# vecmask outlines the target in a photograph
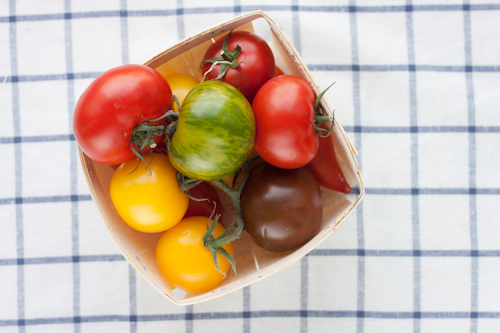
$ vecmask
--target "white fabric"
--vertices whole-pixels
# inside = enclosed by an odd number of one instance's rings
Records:
[[[500,332],[500,107],[500,1],[351,0],[337,1],[312,0],[252,1],[140,1],[5,0],[0,2],[0,230],[0,333],[23,332],[468,332]],[[141,63],[180,40],[244,12],[262,9],[283,27],[323,89],[336,80],[336,84],[325,96],[359,153],[358,158],[366,187],[365,200],[327,240],[297,263],[253,285],[217,299],[192,306],[178,307],[158,293],[130,268],[112,241],[92,200],[79,165],[72,129],[72,112],[79,95],[99,73],[124,63]]]

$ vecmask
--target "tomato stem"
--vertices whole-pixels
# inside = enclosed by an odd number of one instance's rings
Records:
[[[176,113],[172,110],[169,110],[159,117],[151,120],[146,118],[143,115],[142,118],[146,121],[137,125],[136,125],[132,133],[131,138],[130,145],[131,151],[135,154],[138,159],[146,164],[146,169],[150,170],[149,167],[152,161],[152,157],[149,163],[143,158],[142,153],[143,149],[147,148],[154,149],[157,145],[153,138],[154,137],[163,135],[168,127],[168,125],[166,129],[167,120],[171,119],[171,113]],[[165,119],[165,124],[155,125],[150,123],[159,121]]]
[[[205,75],[212,70],[215,64],[222,64],[218,75],[215,80],[218,80],[222,78],[230,68],[237,68],[240,64],[237,59],[241,52],[241,48],[238,44],[233,51],[229,51],[228,42],[229,38],[233,30],[231,30],[224,40],[222,46],[221,57],[203,59],[200,65],[205,62],[214,64],[211,67],[204,75],[205,78]]]
[[[189,188],[190,189],[203,182],[198,180],[186,177],[186,176],[179,172],[177,172],[177,180],[179,187],[191,200],[200,201],[210,201],[209,199],[205,198],[196,198],[192,196],[189,192]],[[215,207],[215,203],[214,201],[214,205]]]
[[[234,259],[222,246],[222,245],[218,247],[214,245],[215,237],[213,236],[213,232],[220,216],[220,214],[217,215],[216,214],[212,224],[208,224],[212,218],[216,208],[216,205],[214,201],[214,208],[210,217],[207,223],[207,231],[203,237],[202,241],[205,247],[210,251],[215,265],[217,270],[226,277],[226,274],[219,269],[217,254],[219,253],[228,259],[232,266],[234,272],[237,277],[236,268],[236,263]],[[227,234],[230,229],[229,228],[217,239],[227,236]]]
[[[227,61],[231,62],[234,60],[230,58],[230,56],[223,51],[220,52],[220,53],[223,59]]]
[[[334,82],[320,93],[316,98],[314,107],[315,113],[315,118],[313,124],[315,130],[319,137],[324,138],[328,137],[331,133],[333,129],[334,123],[334,116],[325,115],[320,105],[320,102],[323,96],[327,91],[336,82]],[[322,124],[330,122],[331,126],[327,129],[317,126]]]
[[[203,239],[204,244],[207,249],[211,251],[217,270],[220,271],[217,258],[217,253],[221,254],[227,258],[231,264],[234,272],[237,276],[236,268],[236,264],[233,257],[223,248],[223,246],[239,238],[244,228],[244,220],[240,203],[240,196],[243,188],[249,176],[250,164],[254,159],[248,159],[243,164],[241,168],[243,172],[243,176],[241,181],[236,189],[228,185],[221,180],[213,181],[213,184],[218,187],[230,196],[234,205],[234,218],[229,227],[217,239],[212,235],[213,231],[220,215],[216,215],[213,223],[207,227],[207,231]],[[188,177],[179,172],[178,171],[177,178],[180,188],[188,195],[187,190],[197,185],[200,181]],[[211,215],[213,215],[215,211],[215,201],[214,203],[214,210]]]

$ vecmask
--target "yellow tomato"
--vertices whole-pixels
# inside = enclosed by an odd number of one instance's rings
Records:
[[[176,96],[182,106],[183,101],[186,96],[200,81],[189,75],[179,73],[175,73],[165,76],[165,78],[169,85],[172,91],[172,94]],[[174,111],[178,112],[178,109],[176,103],[173,103]]]
[[[117,168],[111,179],[110,190],[111,199],[118,213],[127,224],[138,231],[147,232],[162,232],[172,227],[181,221],[188,207],[189,199],[180,189],[177,182],[177,173],[166,156],[159,154],[153,154],[153,160],[148,170],[142,161],[137,168],[138,162],[135,158],[123,163]],[[144,157],[148,164],[151,158],[150,154],[145,154]]]
[[[163,233],[157,244],[156,253],[156,258],[161,271],[169,283],[173,286],[181,290],[188,292],[206,292],[211,290],[222,281],[224,275],[217,270],[210,251],[204,245],[202,239],[207,230],[208,217],[194,216],[183,219],[179,224]],[[219,269],[225,273],[228,271],[230,264],[228,260],[220,254],[217,254]],[[225,230],[218,222],[213,233],[216,238],[220,236]],[[233,246],[231,242],[222,247],[230,254],[233,255]]]

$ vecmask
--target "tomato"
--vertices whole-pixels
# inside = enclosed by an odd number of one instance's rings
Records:
[[[193,197],[197,199],[209,199],[207,200],[198,201],[190,198],[189,201],[189,205],[184,217],[185,218],[193,216],[201,216],[210,217],[214,209],[214,201],[215,203],[215,210],[214,214],[218,214],[223,215],[223,207],[219,196],[215,190],[209,185],[205,182],[201,182],[201,183],[188,190],[189,194]]]
[[[305,167],[312,172],[320,185],[331,190],[346,193],[351,193],[351,187],[347,182],[337,160],[333,143],[330,137],[323,138],[319,137],[319,148],[317,153],[311,162]],[[327,128],[323,123],[320,127]]]
[[[296,76],[288,75],[280,75],[270,80],[263,85],[255,97],[252,107],[255,115],[256,127],[255,147],[259,155],[267,162],[277,167],[287,169],[303,167],[315,157],[319,145],[318,136],[314,128],[313,122],[315,118],[314,106],[316,97],[314,92],[306,81]]]
[[[195,216],[184,219],[172,229],[166,231],[160,238],[157,244],[156,253],[156,257],[160,270],[171,285],[187,292],[196,292],[200,293],[210,291],[223,280],[224,275],[216,269],[211,253],[204,245],[202,239],[207,230],[208,217]],[[230,265],[229,261],[221,254],[217,254],[217,258],[219,267],[222,272],[226,273]],[[225,230],[220,224],[216,224],[213,235],[218,238]],[[231,242],[222,247],[231,255],[233,255],[233,246]]]
[[[202,62],[202,70],[205,74],[210,68],[213,61],[220,60],[229,60],[235,64],[240,63],[234,68],[230,68],[230,65],[216,65],[212,71],[206,74],[206,80],[216,79],[222,69],[229,68],[222,78],[218,79],[232,85],[242,92],[245,97],[251,102],[259,89],[264,83],[275,75],[275,65],[274,56],[268,44],[260,37],[255,34],[245,31],[237,31],[230,34],[227,43],[228,48],[224,47],[225,38],[222,38],[208,48],[204,56],[205,61],[210,58],[212,60],[208,62]],[[237,54],[237,48],[238,44],[241,48],[241,52]],[[225,48],[225,52],[221,58],[221,53]]]
[[[189,75],[180,73],[168,74],[165,78],[169,85],[171,89],[174,96],[176,96],[181,106],[186,96],[192,88],[194,88],[200,81]],[[178,112],[179,111],[176,103],[173,103],[173,107],[174,111]]]
[[[321,190],[316,180],[311,172],[305,168],[291,169],[283,169],[277,168],[265,162],[251,170],[249,178],[241,194],[241,207],[245,223],[245,228],[257,245],[268,251],[277,252],[291,250],[303,245],[315,236],[320,229],[322,218],[322,207]]]
[[[218,81],[206,81],[196,86],[187,96],[181,109],[176,130],[172,137],[168,155],[173,166],[180,172],[188,177],[204,181],[211,181],[221,179],[235,172],[246,159],[252,149],[255,135],[255,121],[251,106],[243,95],[234,87],[224,82]]]
[[[138,231],[147,232],[159,232],[169,229],[181,221],[188,207],[189,199],[179,188],[177,181],[177,173],[165,155],[153,154],[153,161],[148,153],[144,157],[147,163],[151,162],[147,169],[142,161],[138,167],[138,159],[133,159],[121,164],[112,176],[110,187],[111,199],[118,213],[127,224]]]
[[[98,76],[82,94],[75,108],[73,122],[73,129],[76,140],[87,156],[97,162],[105,164],[119,164],[135,157],[130,145],[133,131],[137,124],[144,123],[146,119],[155,119],[161,116],[167,111],[171,109],[172,97],[171,89],[165,79],[155,70],[143,65],[123,65],[109,70]],[[153,142],[157,143],[161,141],[162,137],[155,137]],[[160,124],[157,122],[152,125]]]

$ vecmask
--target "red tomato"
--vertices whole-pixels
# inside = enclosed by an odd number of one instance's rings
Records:
[[[207,199],[209,200],[197,201],[190,198],[189,201],[189,205],[184,217],[185,218],[193,216],[201,216],[210,217],[213,211],[214,207],[214,201],[216,204],[215,214],[223,214],[223,207],[219,197],[216,191],[206,182],[203,182],[199,184],[188,190],[189,193],[192,197],[200,199]],[[219,222],[223,219],[220,217]]]
[[[352,190],[350,186],[347,182],[336,158],[334,146],[331,137],[319,138],[319,148],[317,154],[310,163],[305,166],[312,172],[320,185],[331,190],[346,193],[350,193]],[[326,128],[323,123],[320,127]]]
[[[277,167],[285,169],[299,168],[309,163],[315,157],[319,144],[318,137],[313,125],[315,114],[314,105],[316,97],[314,92],[306,81],[296,76],[288,75],[280,75],[270,80],[263,85],[256,95],[252,106],[254,113],[256,124],[255,148],[258,154],[267,162]]]
[[[167,111],[171,109],[172,103],[172,95],[170,87],[164,78],[155,70],[143,65],[125,65],[108,70],[96,78],[82,94],[75,108],[73,123],[73,127],[75,138],[85,154],[95,161],[105,164],[119,164],[135,157],[130,146],[132,133],[136,125],[145,122],[145,119],[155,119],[161,116]],[[153,139],[156,143],[160,142],[162,137],[158,136]],[[164,120],[153,124],[154,125],[166,122]]]
[[[275,75],[275,66],[273,53],[267,43],[260,37],[252,33],[244,31],[238,31],[230,34],[227,44],[228,48],[225,53],[229,50],[230,57],[239,44],[241,48],[241,53],[233,60],[231,57],[230,61],[237,61],[240,64],[235,68],[229,68],[225,74],[220,80],[232,85],[242,92],[243,94],[251,103],[255,95],[261,86]],[[209,47],[205,54],[204,59],[212,59],[221,58],[221,51],[223,51],[223,43],[226,38],[222,38]],[[216,79],[223,65],[216,65],[213,70],[206,75],[206,80]],[[213,64],[210,62],[202,62],[202,70],[205,74]]]

